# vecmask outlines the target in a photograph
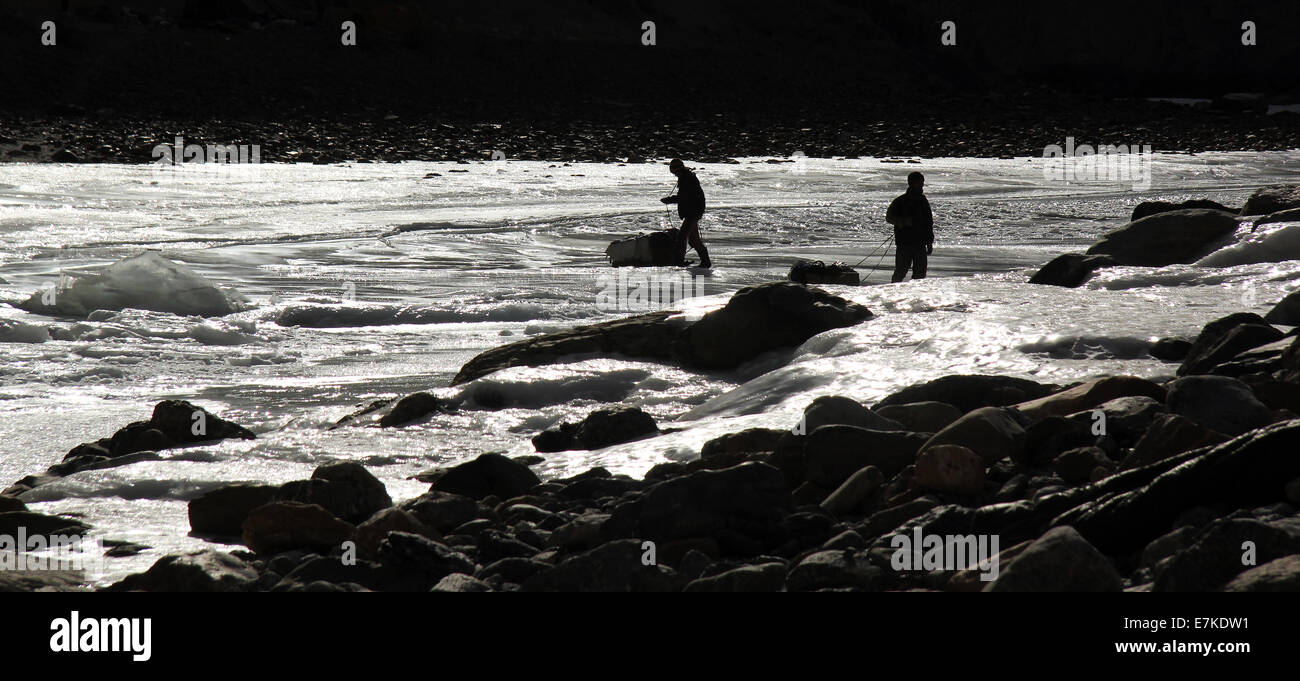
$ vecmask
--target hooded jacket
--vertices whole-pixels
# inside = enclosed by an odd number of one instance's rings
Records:
[[[933,218],[929,203],[922,190],[909,188],[906,193],[895,199],[887,210],[886,221],[894,226],[894,237],[897,245],[907,247],[928,246],[934,243]]]

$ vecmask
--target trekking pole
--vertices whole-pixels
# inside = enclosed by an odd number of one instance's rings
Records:
[[[881,255],[881,256],[873,266],[864,279],[874,273],[874,272],[880,265],[888,254],[888,248]],[[887,243],[893,240],[892,235],[886,243]]]

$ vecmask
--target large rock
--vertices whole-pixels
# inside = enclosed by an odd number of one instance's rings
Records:
[[[1136,468],[1168,459],[1182,453],[1224,442],[1227,438],[1222,434],[1204,427],[1182,416],[1175,414],[1156,414],[1147,430],[1139,437],[1132,450],[1122,461],[1121,468],[1126,469]]]
[[[687,584],[683,590],[685,592],[721,592],[725,593],[740,592],[778,592],[784,587],[787,569],[784,564],[777,562],[769,562],[755,565],[746,565],[731,569],[712,576],[702,577]]]
[[[464,365],[450,383],[455,386],[506,368],[518,366],[541,366],[560,363],[571,357],[608,356],[615,355],[631,358],[666,361],[671,360],[673,344],[685,323],[669,319],[678,313],[670,311],[660,311],[597,324],[580,326],[564,331],[539,336],[497,347],[479,354]]]
[[[531,440],[537,452],[554,452],[579,449],[592,450],[641,439],[659,434],[659,430],[652,416],[637,407],[620,406],[594,410],[577,424],[564,423],[540,433]]]
[[[926,447],[918,453],[912,480],[915,485],[923,489],[967,495],[977,494],[982,491],[985,479],[986,465],[979,455],[965,447],[957,445],[935,445]]]
[[[1242,216],[1266,215],[1289,209],[1300,208],[1300,185],[1290,184],[1281,184],[1262,187],[1254,192],[1247,200],[1240,213]]]
[[[887,418],[867,408],[852,398],[828,395],[817,398],[805,408],[802,422],[803,432],[810,433],[824,425],[846,425],[875,430],[904,430],[902,424]]]
[[[1255,397],[1249,386],[1237,379],[1221,376],[1188,376],[1169,383],[1166,405],[1170,412],[1183,416],[1203,427],[1232,437],[1266,425],[1273,421],[1272,411]]]
[[[1122,447],[1132,446],[1142,437],[1157,415],[1164,411],[1163,401],[1144,396],[1133,396],[1113,399],[1087,410],[1068,415],[1070,420],[1088,427],[1090,434],[1099,421],[1095,414],[1101,413],[1101,435],[1111,437]]]
[[[28,536],[39,535],[83,535],[90,529],[90,525],[79,520],[58,516],[49,515],[28,511],[10,511],[0,513],[0,535],[16,537],[21,527]]]
[[[1264,318],[1252,313],[1237,313],[1208,323],[1193,344],[1178,371],[1178,375],[1202,374],[1211,372],[1216,366],[1229,361],[1249,350],[1270,344],[1282,339],[1284,334],[1265,322]]]
[[[1074,288],[1082,285],[1099,269],[1119,264],[1113,259],[1106,255],[1061,254],[1042,266],[1029,280],[1030,284],[1051,285]]]
[[[1143,396],[1159,401],[1165,401],[1165,389],[1148,380],[1131,376],[1110,376],[1089,381],[1063,391],[1041,398],[1016,405],[1015,408],[1031,420],[1035,420],[1054,415],[1062,416],[1093,408],[1115,399],[1124,397]]]
[[[504,368],[519,366],[540,366],[562,362],[571,357],[612,356],[676,362],[697,369],[731,369],[769,351],[798,346],[811,337],[828,330],[857,324],[873,316],[867,308],[816,288],[790,282],[773,282],[740,289],[722,309],[714,310],[692,324],[673,311],[656,312],[535,337],[486,351],[465,363],[451,383],[456,386]]]
[[[1300,592],[1300,554],[1283,557],[1247,570],[1231,580],[1222,590],[1229,592],[1277,593],[1291,593]]]
[[[97,274],[81,277],[53,292],[38,291],[20,306],[28,311],[43,314],[83,317],[96,310],[119,310],[130,308],[208,317],[228,315],[246,308],[246,302],[237,292],[224,290],[182,264],[173,262],[151,251],[117,261]]]
[[[1130,221],[1134,221],[1157,214],[1176,210],[1199,209],[1207,209],[1233,213],[1237,213],[1238,209],[1225,206],[1212,200],[1204,199],[1191,199],[1176,203],[1164,201],[1145,201],[1138,204],[1133,210]]]
[[[880,470],[874,466],[867,466],[852,475],[820,503],[820,507],[827,512],[835,515],[839,515],[851,512],[859,508],[880,486],[884,482],[884,477]]]
[[[228,553],[211,550],[204,550],[180,555],[169,555],[161,557],[146,572],[129,575],[119,582],[109,587],[110,591],[188,592],[240,592],[253,590],[258,580],[257,570],[239,558]]]
[[[883,570],[869,562],[865,554],[846,550],[828,550],[814,553],[806,557],[792,568],[787,576],[786,583],[788,591],[812,591],[820,589],[846,589],[862,591],[874,591],[879,589],[883,580]]]
[[[906,404],[895,404],[875,407],[874,411],[887,419],[901,424],[904,430],[915,432],[938,432],[961,417],[962,411],[950,404],[934,401],[925,401]]]
[[[477,499],[493,495],[502,500],[521,495],[540,483],[540,479],[527,466],[495,453],[485,453],[471,461],[460,464],[450,469],[431,485],[431,490],[456,494]]]
[[[1018,457],[1026,442],[1026,434],[1019,420],[1007,408],[983,407],[970,412],[943,430],[933,435],[922,447],[922,451],[936,445],[957,445],[964,446],[980,456],[987,466],[1005,457]]]
[[[886,397],[874,406],[878,410],[883,407],[929,401],[938,401],[953,405],[964,413],[982,407],[994,406],[999,407],[1013,405],[1042,397],[1058,390],[1056,386],[1013,377],[990,375],[950,375],[905,388]]]
[[[536,574],[526,580],[522,586],[524,591],[535,592],[665,592],[675,590],[676,576],[664,566],[644,564],[643,557],[646,553],[639,539],[624,539],[609,542],[592,550],[567,558],[552,568]]]
[[[895,475],[914,461],[916,453],[928,438],[926,434],[911,433],[899,431],[878,431],[844,425],[832,425],[819,428],[808,435],[804,446],[803,469],[807,480],[826,489],[835,489],[857,471],[868,466],[876,466],[887,478]]]
[[[1090,255],[1107,255],[1122,265],[1157,267],[1180,263],[1192,263],[1210,252],[1216,243],[1232,234],[1238,226],[1236,216],[1224,211],[1201,209],[1189,209],[1159,213],[1130,223],[1124,227],[1107,235],[1086,252]]]
[[[1292,208],[1275,212],[1254,221],[1254,226],[1253,231],[1261,225],[1283,222],[1293,222],[1300,221],[1300,208]]]
[[[695,537],[716,537],[724,550],[739,552],[749,544],[767,545],[781,539],[778,525],[793,507],[790,491],[780,471],[765,464],[751,462],[725,469],[700,471],[668,480],[653,486],[640,497],[616,505],[604,529],[611,537],[629,537],[664,542]]]
[[[405,574],[418,575],[428,582],[430,588],[449,574],[460,573],[473,576],[476,568],[474,561],[464,554],[442,543],[417,534],[398,531],[389,533],[379,546],[378,553],[382,564]]]
[[[257,508],[250,512],[244,522],[242,538],[244,544],[257,553],[269,555],[295,549],[326,553],[340,547],[343,542],[353,539],[354,526],[339,519],[321,506],[288,501],[276,501]]]
[[[276,500],[293,501],[321,506],[339,518],[353,524],[361,523],[378,511],[391,506],[392,502],[383,483],[357,462],[344,461],[319,466],[309,480],[284,483],[276,493]]]
[[[1117,592],[1122,590],[1123,583],[1115,568],[1108,559],[1071,527],[1057,527],[1050,530],[1019,553],[1009,565],[1000,566],[1000,575],[983,589],[988,592]]]
[[[1107,485],[1080,488],[1087,494],[1103,493],[1095,501],[1079,504],[1063,512],[1051,522],[1056,525],[1071,525],[1097,547],[1111,555],[1139,551],[1154,538],[1168,531],[1180,514],[1193,507],[1223,505],[1230,508],[1253,508],[1284,500],[1286,482],[1300,475],[1300,421],[1291,421],[1259,430],[1199,453],[1184,455],[1110,478]],[[1149,473],[1159,473],[1148,484],[1136,485]]]
[[[734,433],[725,434],[707,442],[702,446],[701,453],[702,459],[775,451],[779,442],[790,431],[781,429],[754,428]]]
[[[368,558],[376,557],[381,543],[393,532],[405,532],[422,536],[437,541],[442,539],[441,534],[418,520],[412,513],[398,508],[385,508],[357,526],[354,536],[359,555]]]
[[[1292,326],[1300,326],[1300,292],[1292,292],[1276,304],[1262,319],[1269,324],[1276,324]]]
[[[188,505],[188,515],[192,533],[202,535],[238,537],[242,534],[244,520],[253,509],[271,502],[278,490],[277,486],[248,483],[238,483],[214,489],[190,501]]]
[[[851,326],[870,318],[872,314],[867,308],[816,288],[790,282],[773,282],[740,289],[723,308],[710,312],[683,332],[676,348],[687,365],[707,369],[731,369],[768,351],[798,346],[813,336],[831,329]]]
[[[401,503],[399,508],[410,513],[423,524],[441,532],[448,532],[465,523],[485,515],[487,510],[472,498],[458,494],[436,491],[431,491]]]
[[[255,439],[255,435],[248,429],[214,415],[202,408],[182,400],[166,400],[156,404],[149,421],[134,422],[118,430],[110,440],[110,456],[117,457],[144,451],[155,451],[179,446],[210,442],[233,438],[244,439]]]
[[[1300,554],[1300,519],[1292,518],[1268,523],[1254,518],[1232,518],[1214,522],[1204,530],[1191,546],[1176,553],[1158,568],[1152,591],[1205,591],[1221,587],[1249,566],[1242,563],[1248,541],[1257,563],[1265,563],[1290,555]]]

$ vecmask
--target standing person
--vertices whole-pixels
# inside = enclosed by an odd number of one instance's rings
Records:
[[[901,282],[910,268],[914,279],[925,279],[927,268],[927,256],[932,254],[934,238],[932,213],[928,200],[923,193],[924,177],[919,171],[908,174],[908,190],[891,203],[887,212],[886,221],[893,226],[896,250],[895,265],[892,282]]]
[[[699,222],[705,210],[705,197],[698,179],[694,173],[685,167],[681,160],[674,158],[669,164],[669,169],[678,179],[678,190],[676,194],[660,199],[665,204],[677,203],[680,216],[683,220],[681,230],[683,239],[680,250],[680,261],[684,261],[688,243],[700,256],[700,267],[711,268],[711,260],[698,232]]]

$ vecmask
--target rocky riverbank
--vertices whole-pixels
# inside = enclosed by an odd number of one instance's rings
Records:
[[[531,470],[548,451],[591,449],[658,436],[669,431],[636,407],[612,406],[534,436],[538,455],[510,458],[494,452],[417,476],[430,490],[396,505],[382,482],[358,462],[324,463],[307,479],[277,485],[244,483],[214,489],[188,502],[192,535],[247,548],[162,556],[151,568],[106,588],[117,591],[882,591],[1279,591],[1300,589],[1300,363],[1300,293],[1280,301],[1266,317],[1245,311],[1209,322],[1195,339],[1170,339],[1157,347],[1177,377],[1158,381],[1114,374],[1067,386],[993,375],[952,375],[910,386],[867,406],[850,395],[818,397],[788,429],[750,429],[709,440],[694,461],[661,463],[638,479],[595,468],[573,477],[544,480]],[[460,381],[521,364],[561,363],[574,356],[620,353],[702,369],[715,367],[716,328],[744,327],[747,344],[727,357],[729,366],[755,354],[791,347],[824,330],[871,321],[869,310],[814,288],[782,281],[742,290],[727,305],[690,324],[652,314],[545,336],[491,350],[465,364]],[[0,495],[0,535],[14,531],[85,532],[81,519],[33,513],[21,500],[21,494],[66,474],[157,458],[159,451],[254,434],[185,401],[158,403],[150,420],[129,424],[107,438],[79,445],[46,472],[23,479]],[[440,416],[449,408],[427,392],[371,405],[340,419],[337,428],[390,427]],[[0,589],[85,589],[66,573],[0,573]],[[942,548],[956,540],[988,552],[955,564]],[[1282,196],[1288,191],[1268,187],[1255,197]],[[112,546],[110,556],[145,548]]]

